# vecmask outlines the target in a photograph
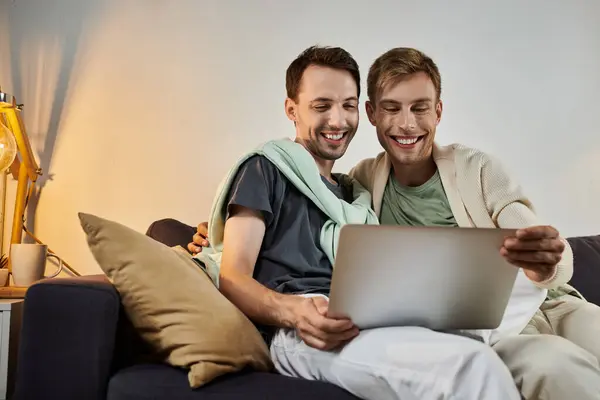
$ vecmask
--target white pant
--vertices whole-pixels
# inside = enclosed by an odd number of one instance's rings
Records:
[[[564,296],[558,299],[546,301],[522,334],[506,337],[490,347],[472,339],[416,327],[400,327],[377,329],[363,331],[344,348],[336,352],[323,352],[310,347],[303,343],[293,330],[279,330],[272,341],[271,355],[280,374],[330,382],[344,388],[358,397],[370,400],[388,399],[403,400],[471,400],[520,399],[517,386],[525,400],[600,400],[600,340],[597,335],[600,330],[600,308],[571,296]]]
[[[271,345],[271,354],[278,372],[285,375],[330,382],[345,389],[359,398],[373,400],[521,400],[520,395],[509,370],[490,346],[475,340],[452,334],[441,333],[418,327],[393,327],[361,331],[359,335],[343,348],[335,352],[324,352],[308,346],[299,338],[294,330],[280,329],[275,335]]]

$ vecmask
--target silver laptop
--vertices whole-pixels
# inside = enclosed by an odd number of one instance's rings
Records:
[[[514,235],[516,230],[477,228],[425,227],[410,227],[375,225],[346,225],[341,228],[330,293],[329,314],[349,316],[360,329],[391,326],[421,326],[436,330],[462,330],[495,329],[501,322],[519,269],[506,262],[499,252],[505,237]]]

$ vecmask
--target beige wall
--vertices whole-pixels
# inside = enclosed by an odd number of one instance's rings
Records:
[[[0,84],[26,104],[26,122],[33,146],[45,171],[43,188],[33,223],[38,236],[84,274],[99,271],[88,250],[76,216],[79,210],[117,220],[143,232],[154,219],[171,216],[193,224],[206,219],[215,187],[237,155],[265,139],[294,135],[283,113],[285,67],[304,48],[315,43],[345,46],[359,60],[364,74],[375,57],[392,46],[411,46],[423,49],[437,61],[443,74],[445,114],[437,136],[442,143],[460,142],[487,150],[502,158],[527,188],[542,217],[570,235],[600,233],[600,213],[596,210],[600,193],[600,134],[595,116],[600,106],[600,3],[592,1],[559,2],[506,0],[502,2],[460,2],[369,1],[354,5],[347,1],[91,0],[2,0],[0,4]],[[346,170],[359,160],[381,150],[363,112],[361,128],[346,157],[338,165],[337,170]]]

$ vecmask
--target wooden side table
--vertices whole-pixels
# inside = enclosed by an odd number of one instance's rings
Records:
[[[10,399],[14,387],[16,370],[16,365],[18,354],[18,345],[20,333],[22,314],[24,299],[0,299],[0,400],[5,400]]]

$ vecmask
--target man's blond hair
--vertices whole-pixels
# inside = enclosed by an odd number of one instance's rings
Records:
[[[385,88],[391,84],[394,84],[416,73],[422,72],[428,75],[432,81],[436,90],[437,97],[436,101],[440,99],[441,95],[441,77],[437,66],[432,59],[417,49],[400,47],[389,50],[377,58],[372,65],[369,71],[367,79],[367,92],[370,102],[375,106],[378,97]]]

